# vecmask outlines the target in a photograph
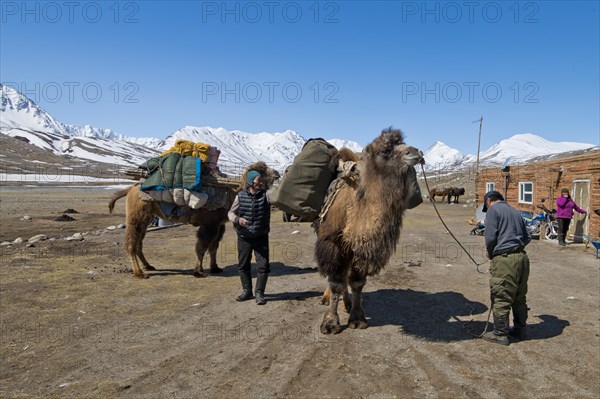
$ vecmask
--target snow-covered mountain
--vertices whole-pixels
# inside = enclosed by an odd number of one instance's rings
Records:
[[[480,157],[486,164],[501,164],[508,160],[514,163],[522,162],[531,158],[546,155],[554,154],[560,152],[567,152],[587,149],[595,146],[589,144],[574,142],[551,142],[539,136],[529,133],[517,134],[507,139],[502,140],[487,150],[481,153]]]
[[[0,126],[1,130],[17,129],[56,134],[63,135],[69,135],[65,126],[43,110],[34,102],[10,87],[4,85],[0,85],[1,98],[0,111]]]
[[[57,120],[28,98],[9,87],[0,85],[1,98],[0,119],[0,132],[58,155],[84,160],[128,166],[136,166],[168,149],[179,139],[202,142],[218,147],[221,152],[219,163],[223,171],[237,173],[250,163],[262,160],[282,171],[301,150],[307,140],[293,130],[271,133],[263,132],[254,134],[236,130],[229,131],[223,128],[185,126],[163,139],[130,137],[109,129],[96,128],[89,125],[66,125]],[[590,144],[567,142],[551,142],[533,134],[528,133],[515,135],[496,144],[479,154],[481,166],[499,165],[507,161],[515,163],[563,152],[583,150],[594,146]],[[477,155],[466,155],[438,141],[425,152],[426,168],[430,170],[439,169],[454,170],[475,165]],[[338,148],[345,146],[359,153],[363,148],[356,142],[337,139],[327,140]]]
[[[430,168],[439,168],[448,165],[455,165],[459,164],[465,160],[466,156],[459,151],[448,146],[442,142],[436,141],[430,148],[425,151],[424,156],[426,162],[426,166]]]
[[[357,143],[353,141],[336,139],[326,139],[329,143],[335,146],[336,148],[341,149],[342,147],[346,147],[355,152],[362,152],[363,148],[362,146]]]
[[[507,139],[502,140],[488,149],[480,153],[480,165],[485,167],[501,165],[507,162],[511,164],[521,163],[532,159],[566,152],[579,151],[595,147],[591,144],[572,142],[553,142],[531,133],[513,135]],[[463,154],[459,151],[450,147],[443,143],[438,141],[425,152],[426,169],[433,170],[439,169],[452,170],[474,166],[477,161],[477,156],[472,154]]]
[[[53,117],[31,100],[10,87],[0,84],[1,99],[0,114],[0,133],[19,139],[47,150],[58,155],[66,155],[84,160],[121,165],[137,166],[146,160],[159,154],[158,150],[147,145],[154,142],[158,145],[161,141],[157,139],[141,139],[141,144],[109,129],[99,129],[88,126],[65,125]]]
[[[262,133],[252,134],[236,130],[231,131],[221,128],[186,126],[168,136],[158,148],[163,151],[169,148],[179,139],[207,143],[218,148],[221,152],[219,163],[224,171],[234,168],[238,169],[258,160],[263,160],[269,164],[281,169],[292,162],[294,156],[300,151],[306,140],[295,132],[290,130],[274,133]]]
[[[221,128],[186,126],[169,135],[165,139],[129,137],[109,129],[96,128],[89,125],[66,125],[57,120],[28,98],[9,87],[0,85],[2,96],[1,121],[0,132],[61,155],[69,155],[73,157],[107,163],[117,163],[135,166],[169,148],[179,139],[202,142],[218,147],[221,152],[219,162],[223,170],[234,173],[249,164],[258,160],[263,160],[278,169],[284,169],[301,150],[307,140],[292,130],[272,133],[263,132],[254,134],[236,130],[231,131]],[[362,147],[356,142],[333,139],[331,142],[338,147],[346,146],[356,151],[362,151]]]

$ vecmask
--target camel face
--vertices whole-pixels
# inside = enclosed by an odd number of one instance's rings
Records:
[[[379,173],[384,173],[387,171],[393,171],[406,165],[413,166],[424,161],[423,155],[421,151],[414,147],[409,146],[404,143],[404,138],[401,132],[396,130],[384,131],[381,135],[365,148],[365,154],[367,159],[373,163],[369,166],[376,168]]]
[[[396,149],[400,154],[401,161],[410,166],[413,166],[419,163],[424,163],[423,153],[415,147],[407,146],[398,146]]]

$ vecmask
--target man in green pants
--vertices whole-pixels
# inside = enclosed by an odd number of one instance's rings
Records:
[[[498,191],[490,191],[484,195],[483,212],[487,212],[485,223],[485,239],[488,256],[491,260],[490,275],[490,284],[493,314],[494,318],[494,331],[486,333],[481,337],[487,341],[504,345],[509,345],[509,335],[521,340],[526,339],[527,304],[526,303],[527,285],[529,274],[529,259],[524,249],[531,239],[520,213],[505,202],[503,197]],[[513,312],[513,327],[509,330],[509,316],[511,308]]]

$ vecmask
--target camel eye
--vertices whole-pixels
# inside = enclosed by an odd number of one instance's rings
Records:
[[[391,151],[388,147],[387,149],[381,150],[377,153],[377,155],[383,158],[389,158]]]

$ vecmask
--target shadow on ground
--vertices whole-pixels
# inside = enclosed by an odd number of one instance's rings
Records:
[[[486,326],[486,321],[472,321],[473,317],[488,312],[488,307],[482,303],[468,300],[463,294],[451,291],[432,293],[412,290],[392,289],[385,289],[372,292],[363,293],[363,307],[368,318],[370,327],[393,325],[399,326],[401,333],[430,341],[445,342],[462,341],[472,339],[483,332]],[[529,324],[529,340],[546,339],[560,335],[569,322],[550,315],[540,315],[541,323]],[[488,332],[494,327],[490,323]]]

